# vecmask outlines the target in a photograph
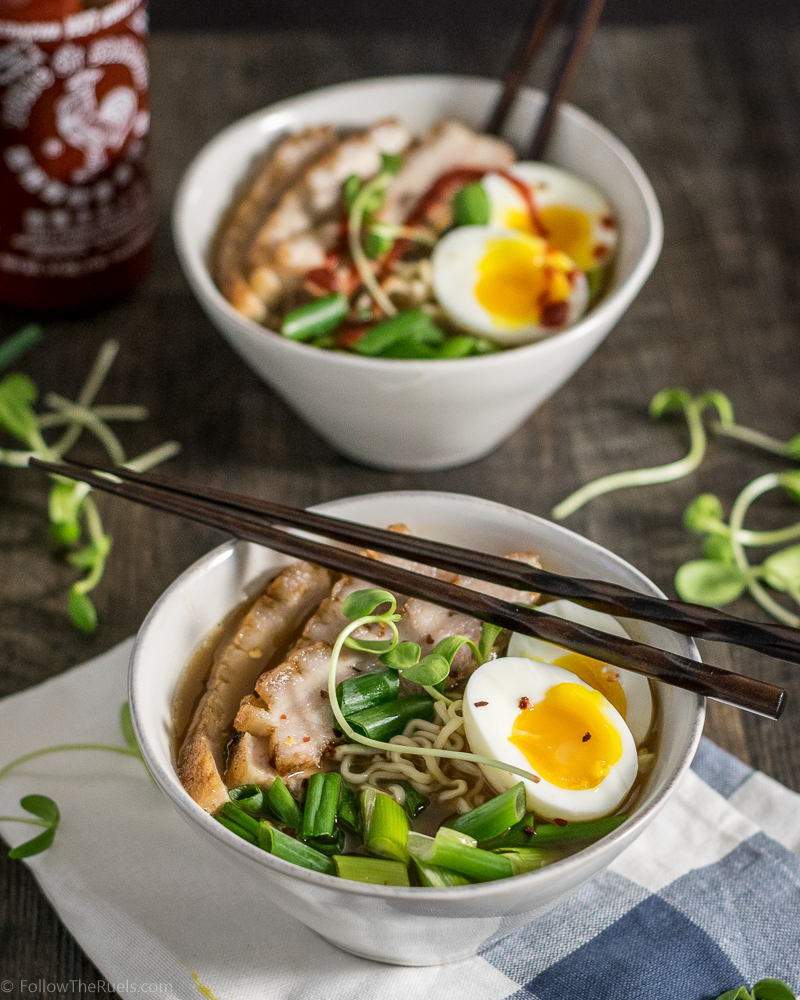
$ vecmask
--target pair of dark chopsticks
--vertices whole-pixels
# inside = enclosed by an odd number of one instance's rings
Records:
[[[546,614],[353,552],[283,530],[277,524],[303,531],[517,589],[540,591],[551,597],[564,597],[597,610],[656,623],[685,634],[743,645],[780,658],[800,662],[800,629],[741,620],[717,610],[653,598],[614,584],[565,577],[512,560],[205,487],[201,493],[182,483],[136,473],[121,467],[88,466],[81,463],[46,463],[33,458],[30,464],[154,508],[172,512],[247,540],[280,551],[521,633],[528,634],[580,653],[773,719],[780,717],[787,693],[779,687]]]
[[[541,159],[555,123],[559,105],[566,97],[575,75],[585,55],[603,9],[605,0],[577,0],[573,21],[564,49],[558,61],[548,90],[547,99],[527,155],[534,160]],[[519,44],[513,54],[504,76],[503,88],[485,129],[488,134],[499,135],[512,108],[518,92],[533,61],[540,51],[566,6],[567,0],[543,0],[542,5],[534,4],[524,26]]]

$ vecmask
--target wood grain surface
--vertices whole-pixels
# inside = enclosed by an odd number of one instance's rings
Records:
[[[417,71],[498,74],[506,50],[482,41],[365,33],[342,38],[319,33],[159,35],[152,44],[153,166],[160,219],[155,266],[136,296],[108,310],[46,325],[47,337],[23,365],[43,389],[74,395],[101,341],[118,336],[123,346],[101,400],[144,403],[152,413],[147,424],[124,429],[130,455],[173,437],[185,447],[169,470],[188,479],[303,506],[342,496],[391,489],[418,488],[472,493],[543,515],[579,485],[606,472],[673,460],[686,450],[686,431],[679,423],[650,424],[645,414],[648,401],[660,387],[717,388],[731,395],[739,421],[785,439],[800,431],[800,184],[799,180],[800,30],[724,35],[712,28],[601,29],[575,89],[574,101],[618,135],[633,151],[654,183],[665,216],[665,250],[652,278],[608,340],[565,387],[495,453],[475,464],[439,474],[392,474],[359,467],[338,456],[252,375],[212,328],[187,289],[172,248],[168,214],[176,183],[193,154],[218,130],[244,114],[297,92],[352,78]],[[0,474],[0,696],[18,691],[95,655],[136,631],[154,600],[179,572],[222,539],[217,533],[106,497],[97,497],[115,547],[96,600],[102,625],[90,639],[74,632],[66,616],[66,595],[74,573],[48,554],[45,481],[32,471],[1,469]],[[706,461],[695,475],[672,485],[620,492],[597,500],[566,523],[629,560],[670,593],[676,567],[699,554],[699,542],[681,527],[681,513],[698,492],[716,492],[728,506],[747,480],[782,464],[731,442],[712,441]],[[102,978],[55,916],[23,864],[0,859],[0,980],[99,983]],[[709,644],[702,651],[710,661],[782,684],[793,694],[785,716],[777,725],[711,704],[706,731],[720,746],[800,791],[800,676],[796,667]],[[765,527],[797,520],[787,502],[768,500],[761,509]],[[16,330],[23,318],[6,310],[0,314],[0,338]],[[745,600],[734,610],[757,616]]]

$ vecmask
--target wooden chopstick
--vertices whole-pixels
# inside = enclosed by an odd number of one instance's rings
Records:
[[[506,120],[529,69],[542,47],[565,6],[566,0],[546,0],[540,11],[538,2],[532,5],[522,31],[520,41],[513,53],[503,77],[503,88],[484,131],[488,134],[499,135],[505,124]]]
[[[190,486],[164,477],[141,474],[124,468],[78,462],[72,462],[79,467],[109,473],[129,481],[158,486],[183,496],[200,497],[242,512],[261,516],[276,524],[307,530],[328,538],[412,560],[430,566],[520,590],[541,592],[550,597],[564,598],[605,613],[655,623],[685,635],[743,646],[773,657],[800,663],[800,630],[780,624],[762,623],[738,618],[718,609],[648,596],[613,583],[570,578],[517,561],[409,535],[405,535],[271,502],[204,487],[201,495]]]
[[[780,716],[786,702],[786,691],[775,686],[691,659],[551,616],[541,611],[512,604],[448,582],[429,577],[334,546],[317,542],[262,523],[264,518],[248,513],[233,511],[203,497],[178,493],[155,483],[116,481],[71,463],[46,463],[33,458],[30,464],[49,472],[84,482],[95,488],[226,531],[239,538],[280,551],[439,605],[515,631],[534,636],[580,653],[775,720]]]
[[[595,30],[604,6],[605,0],[580,0],[579,9],[569,41],[565,48],[548,90],[548,98],[528,153],[529,159],[538,160],[542,158],[555,122],[559,106],[566,97],[578,68],[583,59]]]
[[[572,28],[551,80],[546,101],[528,152],[529,159],[537,160],[542,158],[556,120],[559,105],[565,100],[575,75],[584,57],[602,12],[606,0],[579,0]],[[539,11],[537,3],[532,7],[524,25],[520,41],[511,58],[503,78],[503,87],[484,131],[495,136],[500,134],[531,65],[547,39],[564,8],[566,0],[546,0]]]

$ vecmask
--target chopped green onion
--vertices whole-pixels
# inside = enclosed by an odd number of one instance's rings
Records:
[[[289,828],[299,831],[302,824],[302,813],[297,803],[281,778],[276,776],[269,790],[267,797],[267,803],[276,816]]]
[[[386,741],[401,733],[412,719],[421,719],[432,722],[434,718],[434,701],[426,695],[415,695],[396,699],[354,714],[347,720],[353,730],[373,740]]]
[[[452,206],[454,219],[457,225],[485,225],[489,223],[490,217],[490,203],[486,190],[479,180],[460,189],[454,196],[452,200]]]
[[[604,267],[598,267],[585,271],[587,280],[589,293],[589,301],[592,305],[597,301],[604,291],[608,275],[608,270]]]
[[[331,837],[313,837],[308,839],[307,843],[316,850],[325,855],[330,856],[339,854],[345,849],[346,839],[346,835],[344,829],[338,828]]]
[[[554,823],[541,824],[537,822],[534,813],[528,813],[504,834],[481,842],[481,847],[488,850],[521,847],[558,847],[574,840],[596,840],[610,833],[628,818],[625,814],[581,822],[569,822],[562,826]]]
[[[347,679],[337,686],[336,694],[341,709],[346,719],[360,711],[397,698],[399,679],[397,672],[389,669],[381,669]]]
[[[290,339],[301,341],[320,336],[334,329],[345,317],[349,308],[347,298],[338,292],[325,297],[319,298],[288,313],[281,324],[281,334]]]
[[[399,341],[411,338],[427,343],[439,343],[443,338],[443,334],[432,322],[428,314],[419,308],[402,312],[373,327],[354,346],[355,352],[368,356],[380,356]]]
[[[441,357],[440,350],[413,338],[409,337],[393,344],[380,354],[380,357],[403,360],[436,360]]]
[[[389,251],[395,243],[394,239],[373,231],[369,231],[364,241],[364,252],[369,259],[375,259],[383,255]]]
[[[332,860],[313,848],[289,836],[266,822],[261,822],[259,826],[257,838],[259,847],[279,858],[308,869],[334,875],[336,870]]]
[[[477,342],[476,338],[466,335],[457,335],[447,339],[439,350],[439,358],[452,359],[466,357],[477,352]]]
[[[222,807],[217,818],[223,817],[247,831],[251,836],[256,837],[259,825],[259,822],[233,802],[226,802]]]
[[[426,808],[430,803],[430,799],[425,795],[418,791],[409,781],[402,780],[394,783],[402,787],[405,793],[405,798],[404,807],[409,817],[413,819]]]
[[[440,888],[470,884],[470,880],[463,875],[442,867],[426,864],[413,857],[414,864],[420,884],[425,887]]]
[[[459,841],[457,831],[447,831],[441,827],[434,839],[411,831],[408,836],[407,849],[412,857],[424,863],[458,872],[473,880],[481,882],[507,878],[514,874],[512,862],[502,855],[492,853]]]
[[[499,856],[506,858],[510,861],[515,875],[523,874],[540,868],[553,858],[552,851],[538,848],[517,848],[499,852]]]
[[[478,842],[486,841],[498,836],[508,830],[521,820],[525,814],[526,796],[524,784],[520,782],[511,788],[476,808],[447,822],[448,827],[470,835]]]
[[[402,155],[383,152],[381,155],[381,162],[382,164],[381,171],[394,175],[399,172],[404,162]]]
[[[257,844],[257,838],[241,826],[222,815],[218,815],[214,818],[222,825],[241,838],[253,844]]]
[[[401,862],[392,860],[369,858],[361,856],[335,855],[334,860],[338,877],[370,884],[409,887],[410,883],[406,866]]]
[[[357,792],[349,785],[343,783],[341,788],[337,819],[345,828],[359,835],[361,831],[361,812]]]
[[[252,815],[258,815],[263,812],[266,806],[266,797],[262,789],[256,785],[249,784],[236,787],[229,791],[229,798],[240,808]]]
[[[329,838],[333,836],[341,782],[341,774],[337,772],[317,772],[309,778],[305,807],[302,819],[301,832],[302,839],[317,838]]]
[[[361,803],[363,818],[363,838],[365,848],[371,853],[380,857],[406,862],[408,857],[406,843],[409,833],[409,821],[406,812],[391,796],[377,791],[373,788],[365,788],[361,794]]]

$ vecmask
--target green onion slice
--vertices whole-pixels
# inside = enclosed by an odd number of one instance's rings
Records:
[[[277,857],[308,869],[332,875],[336,873],[335,865],[331,859],[308,845],[289,836],[266,822],[261,822],[259,826],[257,837],[258,846]]]
[[[353,714],[347,721],[355,731],[374,740],[385,741],[402,732],[412,719],[422,719],[432,723],[435,713],[433,700],[426,695],[414,695],[393,700]]]
[[[349,308],[347,298],[339,292],[319,298],[288,313],[285,317],[281,326],[281,334],[289,339],[302,341],[323,335],[336,327],[345,317]]]
[[[361,804],[364,820],[363,827],[364,831],[363,838],[365,847],[369,852],[382,858],[406,862],[408,857],[406,844],[409,833],[409,821],[406,812],[392,797],[373,788],[364,788],[361,794]]]
[[[448,827],[470,835],[478,842],[487,841],[500,835],[518,823],[525,816],[526,796],[524,784],[520,782],[511,788],[476,808],[447,822]]]
[[[399,861],[370,858],[360,856],[336,855],[333,859],[335,863],[337,874],[342,878],[371,884],[408,887],[410,883],[406,865]]]
[[[395,670],[381,669],[347,679],[339,684],[336,690],[338,701],[344,715],[348,718],[355,713],[397,698],[399,678]]]
[[[512,862],[502,855],[492,853],[459,841],[462,836],[456,831],[441,828],[434,839],[415,832],[410,832],[407,841],[407,849],[412,857],[424,863],[458,872],[472,880],[482,882],[511,877],[514,873]]]
[[[460,189],[454,196],[452,200],[452,206],[454,219],[457,225],[487,225],[490,220],[490,203],[486,190],[479,180]]]
[[[302,823],[302,813],[299,806],[280,777],[275,777],[267,796],[267,803],[276,816],[288,827],[296,831],[300,830]]]

